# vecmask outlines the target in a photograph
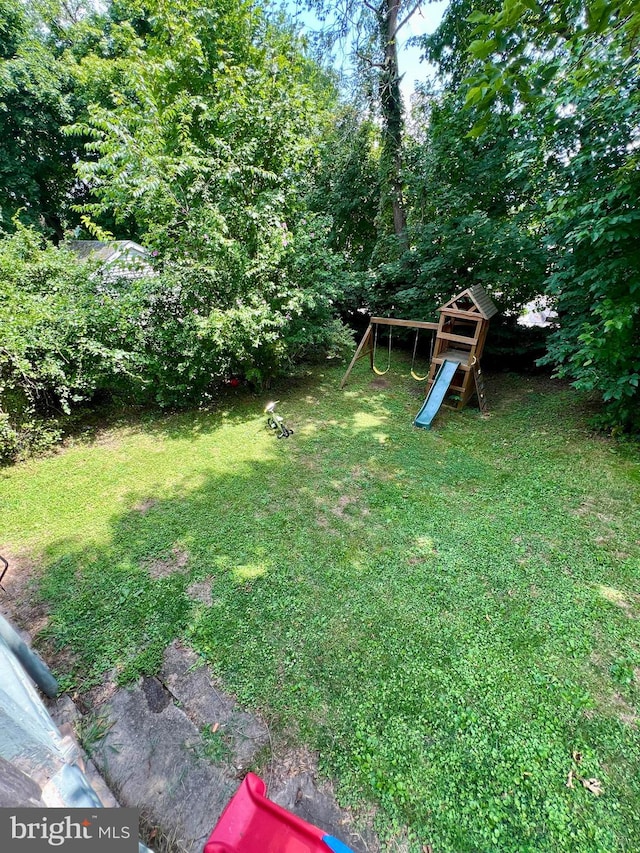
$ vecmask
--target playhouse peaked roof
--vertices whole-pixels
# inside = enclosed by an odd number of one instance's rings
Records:
[[[498,310],[492,300],[481,285],[474,285],[459,293],[439,308],[440,311],[477,311],[483,319],[488,320],[496,314]],[[459,306],[455,303],[463,299],[469,299],[472,303],[472,308]]]

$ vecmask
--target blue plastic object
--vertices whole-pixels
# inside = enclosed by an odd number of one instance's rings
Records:
[[[327,847],[335,853],[353,853],[353,851],[345,844],[338,839],[329,835],[325,835],[322,839],[323,843],[327,845]]]
[[[455,373],[459,366],[458,362],[445,360],[440,367],[434,381],[422,407],[418,413],[414,421],[415,426],[428,429],[440,408]]]

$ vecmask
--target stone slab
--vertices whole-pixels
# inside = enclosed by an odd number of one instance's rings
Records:
[[[268,728],[257,716],[244,712],[233,699],[219,690],[207,667],[193,651],[173,643],[166,650],[159,678],[192,721],[201,729],[214,727],[229,746],[232,763],[237,771],[247,770],[252,765],[260,751],[270,743]]]
[[[162,827],[186,853],[201,853],[204,844],[224,807],[237,788],[238,781],[230,772],[211,763],[205,756],[203,742],[198,729],[172,701],[159,711],[153,711],[139,683],[133,689],[121,689],[100,710],[110,723],[109,730],[93,751],[92,758],[122,806],[140,807],[149,821]]]
[[[119,690],[99,708],[99,714],[106,718],[109,730],[91,756],[122,806],[141,807],[150,823],[158,826],[175,841],[176,847],[186,853],[199,853],[224,808],[237,789],[248,768],[252,767],[270,741],[268,729],[259,718],[242,710],[233,699],[219,689],[209,670],[193,651],[174,643],[165,650],[163,665],[157,678],[143,678],[132,688]],[[315,758],[310,752],[294,758],[272,759],[268,796],[280,805],[348,844],[357,853],[373,853],[379,849],[374,837],[358,833],[349,813],[339,809],[330,786],[318,783],[315,770]],[[229,752],[213,758],[210,751],[212,731],[222,739]]]

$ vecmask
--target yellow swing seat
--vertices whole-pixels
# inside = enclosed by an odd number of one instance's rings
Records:
[[[410,374],[414,380],[422,382],[428,379],[429,371],[425,376],[421,376],[416,373],[414,368],[416,355],[419,332],[417,328],[414,343]],[[433,348],[433,340],[432,342],[432,350]]]
[[[375,364],[375,358],[377,346],[378,334],[378,325],[376,324],[374,339],[374,344],[373,348],[371,365],[374,373],[379,376],[383,376],[390,370],[391,364],[391,350],[392,338],[391,327],[389,327],[388,356],[388,363],[386,369],[382,370],[378,369]]]

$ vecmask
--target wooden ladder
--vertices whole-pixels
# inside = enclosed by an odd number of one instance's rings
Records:
[[[488,414],[488,406],[486,398],[483,374],[479,363],[477,359],[473,365],[473,371],[475,383],[475,388],[478,400],[479,408],[482,414]]]

